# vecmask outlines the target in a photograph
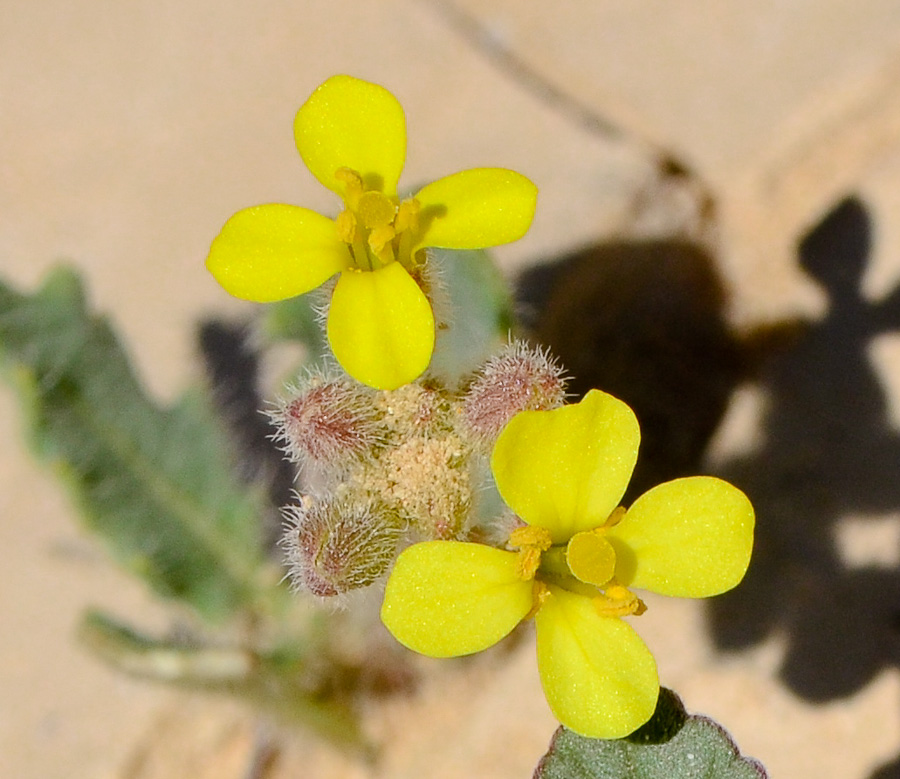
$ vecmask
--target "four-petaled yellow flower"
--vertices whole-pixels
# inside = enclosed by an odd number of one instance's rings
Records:
[[[621,617],[641,614],[646,606],[629,588],[640,588],[671,596],[706,598],[734,587],[746,572],[752,547],[754,512],[744,493],[729,484],[713,477],[682,478],[665,483],[640,496],[627,511],[619,506],[635,464],[640,437],[637,420],[628,405],[595,389],[579,403],[548,411],[525,411],[515,416],[502,432],[493,451],[491,466],[500,495],[526,525],[512,532],[509,551],[467,542],[437,541],[414,544],[400,555],[387,584],[381,619],[398,640],[411,649],[438,658],[479,652],[505,637],[521,620],[535,616],[538,666],[545,695],[555,716],[570,729],[587,737],[618,738],[630,733],[651,718],[660,689],[655,661],[640,637]]]
[[[526,177],[507,169],[485,168],[467,170],[429,183],[412,198],[399,200],[396,187],[405,162],[406,136],[404,112],[393,94],[377,85],[343,75],[327,79],[300,109],[294,123],[295,143],[308,169],[323,185],[343,198],[344,209],[334,221],[302,207],[279,204],[262,205],[240,211],[229,220],[213,243],[206,265],[223,287],[235,297],[261,302],[281,300],[310,291],[339,273],[328,314],[327,335],[336,359],[353,378],[378,389],[393,389],[417,378],[427,368],[434,346],[435,328],[431,305],[417,282],[427,247],[477,249],[518,240],[529,228],[535,211],[537,189]]]

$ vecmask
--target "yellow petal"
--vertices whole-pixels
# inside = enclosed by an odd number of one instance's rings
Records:
[[[228,220],[212,244],[206,266],[226,291],[238,298],[260,302],[270,302],[293,297],[311,290],[350,265],[351,259],[346,245],[339,240],[332,220],[304,208],[279,204],[268,204],[241,210]]]
[[[294,124],[295,143],[307,167],[324,186],[343,196],[345,184],[334,176],[338,168],[348,168],[361,174],[367,189],[377,189],[389,195],[396,194],[397,183],[404,165],[406,145],[405,117],[401,105],[393,95],[381,86],[344,75],[337,75],[320,85],[297,113]]]
[[[550,594],[536,615],[538,665],[544,691],[554,715],[568,728],[586,737],[611,739],[626,736],[645,723],[653,715],[660,687],[655,661],[643,641],[628,624],[618,618],[599,616],[589,598],[551,586]]]
[[[708,597],[731,589],[741,580],[748,566],[753,543],[754,510],[744,493],[721,479],[702,476],[674,480],[655,487],[636,500],[621,522],[608,531],[607,536],[617,551],[616,579],[622,584],[678,597]]]
[[[555,544],[564,543],[576,533],[601,526],[621,500],[635,465],[640,436],[637,420],[628,406],[612,396],[597,390],[591,390],[580,403],[548,411],[525,411],[515,416],[502,431],[493,450],[491,466],[498,489],[505,502],[528,524],[549,529]]]
[[[376,389],[393,389],[417,379],[428,366],[434,346],[434,320],[429,302],[414,280],[399,263],[394,262],[376,271],[348,270],[341,274],[332,297],[327,324],[328,338],[336,359],[353,378]]]
[[[382,621],[398,641],[417,652],[434,657],[450,657],[474,653],[490,647],[509,633],[531,611],[533,582],[517,578],[517,554],[478,544],[447,541],[433,541],[412,545],[399,556],[387,584],[381,613]]]
[[[421,206],[419,217],[422,234],[419,245],[452,249],[474,249],[504,244],[521,238],[529,228],[534,216],[538,189],[529,179],[513,171],[499,168],[480,168],[465,171],[443,178],[426,186],[414,196]]]

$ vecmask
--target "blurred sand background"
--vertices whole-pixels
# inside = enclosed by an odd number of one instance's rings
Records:
[[[232,2],[6,0],[0,4],[0,271],[19,288],[32,289],[54,264],[70,261],[84,274],[96,307],[110,316],[131,348],[138,372],[161,401],[169,400],[200,374],[193,341],[196,319],[212,312],[247,312],[247,306],[227,298],[202,267],[208,246],[226,218],[246,205],[282,200],[330,213],[336,203],[302,167],[290,130],[295,111],[315,85],[339,71],[382,83],[397,95],[408,114],[407,184],[479,165],[507,166],[527,174],[541,189],[537,218],[527,238],[496,253],[510,274],[562,252],[602,240],[679,235],[703,239],[730,291],[729,320],[741,329],[793,317],[825,318],[828,296],[797,265],[797,241],[846,195],[858,195],[871,221],[871,245],[859,294],[872,306],[888,298],[900,279],[900,7],[896,0],[760,0],[750,4],[707,0],[579,0],[553,4],[536,0],[271,0]],[[0,776],[21,779],[247,777],[256,733],[254,720],[236,706],[132,681],[103,668],[74,643],[72,630],[83,608],[99,604],[140,624],[164,625],[162,612],[80,532],[63,491],[24,451],[21,416],[7,387],[1,387],[0,412]],[[779,679],[787,638],[778,630],[742,649],[715,651],[699,604],[654,602],[638,628],[658,656],[663,682],[681,693],[688,708],[724,722],[745,753],[763,760],[774,777],[862,778],[900,776],[900,672],[895,659],[839,695],[829,687],[816,701]],[[367,713],[367,727],[387,745],[378,775],[389,777],[528,777],[556,727],[542,700],[531,647],[524,641],[511,656],[488,657],[463,674],[455,664],[433,665],[419,692]],[[900,562],[900,501],[877,508],[853,507],[822,533],[834,533],[846,568],[893,573]],[[270,776],[367,777],[372,771],[300,735],[284,740]],[[872,339],[864,356],[890,403],[882,422],[886,436],[900,430],[899,320]],[[721,459],[759,443],[757,393],[739,392],[711,453]],[[852,666],[868,642],[900,642],[846,621],[854,650],[834,663]],[[661,157],[674,156],[696,174],[687,182],[660,175]],[[894,596],[875,587],[856,593],[860,610]],[[899,480],[872,452],[858,451],[883,478]],[[832,615],[837,622],[856,605],[843,603]],[[700,207],[708,195],[716,206],[712,216]]]

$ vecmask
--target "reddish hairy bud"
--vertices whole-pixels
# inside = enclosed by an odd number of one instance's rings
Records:
[[[370,585],[386,573],[396,555],[397,545],[402,532],[402,523],[388,511],[379,511],[377,507],[355,503],[348,500],[318,500],[305,495],[299,504],[285,507],[283,512],[287,523],[287,531],[283,541],[293,589],[308,591],[319,597],[333,597]]]
[[[377,441],[377,428],[370,394],[346,380],[329,380],[316,374],[307,380],[306,384],[293,390],[290,397],[281,401],[270,416],[278,428],[274,436],[290,459],[303,465],[311,464],[339,465],[347,459],[357,459]]]
[[[562,369],[548,352],[519,341],[513,341],[484,365],[463,397],[462,414],[466,428],[481,443],[490,446],[510,419],[523,410],[545,410],[561,406],[565,400],[565,382]]]

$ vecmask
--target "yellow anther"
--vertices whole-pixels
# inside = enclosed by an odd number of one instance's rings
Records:
[[[340,167],[335,172],[335,178],[345,185],[345,191],[347,195],[353,195],[357,197],[364,192],[364,182],[361,174],[354,170],[347,167]]]
[[[382,193],[374,191],[368,191],[360,196],[356,209],[362,224],[365,228],[372,230],[384,227],[392,224],[396,211],[394,203]]]
[[[532,546],[527,546],[520,549],[518,553],[516,573],[518,578],[525,581],[533,579],[540,565],[541,557],[541,550]]]
[[[415,230],[417,226],[419,212],[421,208],[419,202],[414,197],[400,202],[394,222],[395,229],[398,234],[408,230]]]
[[[512,548],[518,548],[517,574],[519,578],[526,580],[533,579],[540,565],[542,553],[548,550],[552,545],[552,539],[549,531],[543,528],[526,525],[515,529],[510,535],[508,543]]]
[[[339,214],[335,220],[338,236],[340,240],[348,244],[353,244],[356,239],[357,227],[357,220],[355,214],[349,210],[344,210]]]
[[[550,532],[545,528],[529,525],[525,525],[512,531],[509,537],[509,545],[514,548],[535,547],[541,551],[547,551],[552,545],[552,538]]]
[[[335,179],[344,184],[343,199],[348,209],[355,209],[360,198],[364,191],[365,185],[361,174],[354,170],[346,167],[341,167],[336,170],[335,175]]]
[[[382,262],[386,264],[394,259],[394,255],[392,243],[395,233],[394,229],[389,224],[373,229],[369,235],[368,240],[369,247],[373,254]]]
[[[632,615],[638,616],[646,612],[646,606],[643,601],[622,585],[614,583],[606,588],[605,592],[597,595],[593,600],[594,605],[601,616],[620,617]]]
[[[551,594],[547,585],[539,580],[534,580],[532,592],[533,602],[531,610],[527,613],[523,619],[526,620],[535,616],[543,604]]]
[[[606,529],[610,528],[618,524],[626,515],[626,509],[622,505],[613,510],[601,528]]]

